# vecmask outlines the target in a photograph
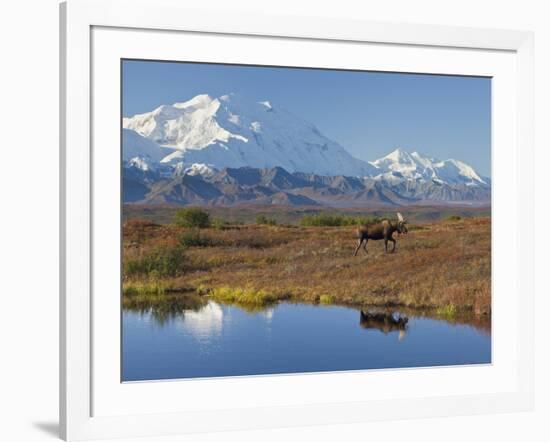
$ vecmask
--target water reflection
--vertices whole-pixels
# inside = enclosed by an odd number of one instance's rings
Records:
[[[173,295],[156,295],[123,297],[123,310],[128,311],[137,312],[143,315],[146,314],[150,315],[158,325],[165,325],[168,321],[179,318],[183,319],[186,316],[191,316],[195,313],[202,317],[202,313],[198,314],[208,304],[204,297],[194,294],[175,294]],[[204,319],[198,319],[195,315],[195,322],[200,321]]]
[[[273,307],[269,307],[262,312],[261,313],[267,323],[271,323],[271,321],[272,321],[275,309]]]
[[[277,307],[273,305],[221,304],[192,292],[180,294],[138,296],[132,297],[123,297],[123,310],[131,312],[136,312],[149,317],[158,325],[163,326],[170,320],[178,319],[181,321],[185,321],[191,331],[195,331],[197,335],[204,335],[206,331],[219,332],[222,328],[224,317],[224,307],[232,306],[251,315],[261,317],[265,320],[267,324],[272,322],[274,313]],[[352,310],[359,310],[360,317],[359,322],[360,327],[366,329],[376,329],[385,334],[399,331],[399,338],[404,339],[409,326],[409,315],[417,318],[424,317],[429,318],[435,316],[428,311],[414,311],[396,312],[373,309],[366,310],[350,307],[346,307]],[[449,324],[468,324],[490,336],[490,317],[485,316],[467,315],[444,319]]]
[[[372,312],[360,310],[360,319],[359,323],[362,328],[369,329],[376,329],[386,334],[397,331],[398,333],[398,338],[400,341],[405,337],[407,328],[408,318],[395,313]]]
[[[222,330],[224,318],[224,314],[223,310],[219,304],[212,302],[208,302],[198,310],[189,310],[182,312],[185,314],[181,316],[182,325],[185,331],[190,333],[198,338],[207,338],[214,335],[218,335]]]
[[[221,304],[204,297],[190,293],[169,295],[125,298],[123,302],[123,377],[124,381],[139,380],[309,372],[382,368],[486,363],[491,361],[491,335],[460,317],[451,322],[407,311],[394,312],[374,307],[360,309],[347,306],[281,303],[262,307],[244,307],[233,304]]]

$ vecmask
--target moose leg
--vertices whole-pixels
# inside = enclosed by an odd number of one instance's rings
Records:
[[[385,238],[384,240],[385,246],[385,253],[388,253],[388,239]]]
[[[361,246],[363,242],[363,238],[359,238],[361,239],[358,239],[358,244],[355,250],[354,256],[356,256],[358,251]]]
[[[391,241],[392,241],[393,245],[393,247],[391,251],[391,253],[394,253],[396,248],[396,240],[393,238],[388,239]]]
[[[365,239],[364,245],[363,247],[366,254],[368,254],[367,247],[368,239],[369,238]]]

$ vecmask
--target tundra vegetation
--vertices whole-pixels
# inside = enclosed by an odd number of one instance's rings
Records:
[[[358,226],[380,222],[381,218],[374,216],[367,217],[363,216],[335,215],[320,213],[321,214],[305,215],[300,221],[300,225],[303,227],[310,227],[314,226],[319,227],[330,227],[353,226]]]
[[[277,222],[274,218],[270,218],[262,214],[260,214],[256,216],[256,224],[261,225],[275,225],[278,223]]]
[[[174,217],[174,223],[181,227],[188,227],[203,228],[210,227],[210,217],[209,213],[199,208],[195,207],[186,208],[178,209]]]
[[[479,211],[453,216],[442,212],[437,219],[426,218],[415,222],[416,214],[403,211],[408,223],[408,235],[393,234],[398,243],[397,253],[385,253],[383,241],[369,241],[368,254],[353,255],[356,246],[358,225],[380,222],[380,215],[305,213],[291,223],[269,222],[256,218],[257,211],[241,209],[241,214],[248,213],[248,219],[224,219],[217,212],[212,223],[210,211],[197,208],[179,209],[169,222],[164,218],[165,208],[159,208],[160,222],[156,222],[153,211],[142,217],[126,217],[123,227],[123,303],[126,308],[144,308],[159,305],[164,297],[171,304],[185,303],[184,298],[197,305],[209,298],[226,303],[234,303],[252,310],[280,301],[346,305],[367,308],[377,307],[459,321],[463,317],[472,317],[468,322],[490,324],[491,302],[491,223],[485,212]],[[161,313],[170,310],[169,305],[159,309]],[[395,211],[387,216],[395,219]],[[263,214],[266,220],[275,219]]]

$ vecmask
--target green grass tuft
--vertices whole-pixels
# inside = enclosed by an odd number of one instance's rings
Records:
[[[447,319],[451,319],[455,317],[457,315],[458,311],[457,307],[451,304],[452,305],[447,305],[437,308],[436,312],[437,316],[439,316]]]
[[[329,305],[334,303],[334,298],[333,296],[324,294],[325,295],[321,295],[319,299],[319,303],[322,304]]]
[[[263,290],[256,290],[252,288],[236,288],[225,286],[223,287],[210,289],[208,293],[211,298],[220,302],[229,303],[262,305],[271,304],[277,301],[277,298],[271,294]]]
[[[163,295],[167,292],[172,288],[168,283],[161,281],[127,281],[123,283],[122,291],[124,296],[133,297],[137,296],[150,295]]]

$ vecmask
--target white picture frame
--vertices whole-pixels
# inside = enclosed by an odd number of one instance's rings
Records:
[[[373,420],[528,410],[533,406],[533,242],[534,238],[533,177],[533,35],[529,32],[479,29],[268,15],[250,15],[189,9],[176,0],[70,0],[60,5],[61,28],[60,229],[60,425],[62,437],[67,440],[163,435],[182,433],[357,422]],[[510,318],[508,336],[496,333],[496,339],[512,343],[509,357],[500,359],[485,370],[472,367],[455,370],[444,367],[416,370],[387,370],[355,373],[257,377],[253,379],[201,380],[201,384],[180,382],[156,382],[118,386],[113,384],[110,372],[118,370],[119,359],[110,362],[103,349],[104,337],[117,332],[116,311],[94,298],[94,259],[98,259],[93,225],[101,208],[93,197],[103,192],[94,178],[94,126],[104,127],[94,119],[94,103],[101,107],[100,88],[92,77],[103,64],[96,56],[97,66],[92,65],[94,51],[108,52],[93,35],[97,29],[127,31],[136,36],[150,32],[158,33],[157,38],[172,39],[179,35],[206,36],[210,39],[236,38],[291,42],[296,51],[301,44],[372,45],[381,53],[397,46],[425,52],[424,58],[429,61],[431,51],[467,51],[506,54],[507,61],[499,67],[503,80],[512,82],[509,96],[499,95],[496,102],[503,110],[499,123],[508,122],[515,135],[507,140],[497,136],[492,152],[505,152],[494,156],[493,171],[497,173],[493,183],[503,201],[510,201],[503,231],[493,219],[495,253],[500,252],[493,284],[500,300],[494,309],[496,318]],[[390,383],[398,377],[401,387],[413,382],[419,387],[402,394],[392,391],[352,399],[353,386]],[[472,382],[470,390],[462,389],[459,382],[454,392],[440,387],[461,376],[483,383],[484,377],[497,379],[483,388]],[[181,405],[169,399],[184,389],[198,400]],[[207,396],[218,391],[223,398],[215,408],[198,397],[200,390]],[[449,72],[468,74],[473,67],[460,67],[460,56],[453,65],[449,60]],[[259,401],[252,391],[272,392],[271,400]],[[120,57],[114,35],[110,35],[113,49],[110,59]],[[507,181],[497,179],[499,169],[513,176]],[[501,234],[508,235],[510,242],[499,247]],[[506,208],[495,199],[494,214]],[[407,70],[405,59],[393,69]],[[154,406],[141,407],[140,397]],[[165,406],[155,408],[154,403],[162,399]],[[277,54],[261,55],[266,62]],[[503,353],[504,343],[493,341]],[[429,393],[430,389],[444,389],[438,394]],[[243,392],[240,403],[234,394]],[[318,385],[328,386],[321,394]],[[99,323],[104,332],[98,333]]]

